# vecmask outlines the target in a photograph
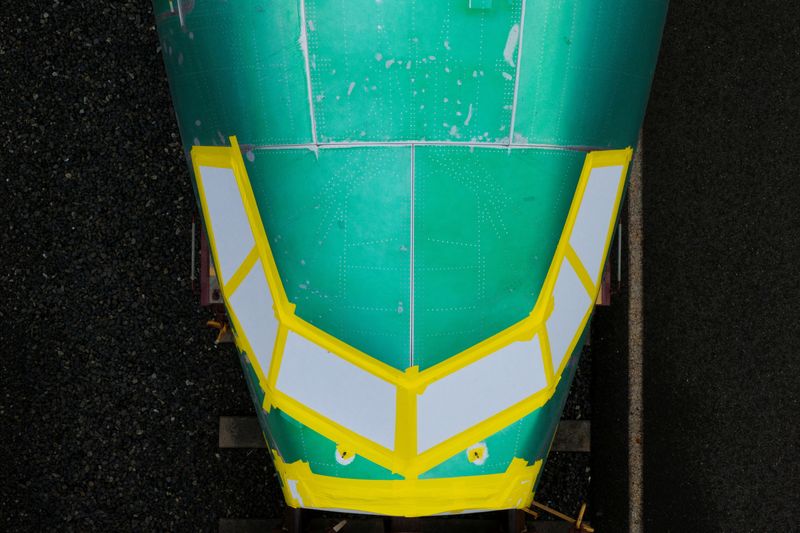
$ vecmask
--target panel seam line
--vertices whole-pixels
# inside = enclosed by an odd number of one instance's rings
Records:
[[[314,151],[318,149],[356,148],[363,147],[407,147],[412,145],[419,146],[458,146],[467,148],[522,149],[535,149],[559,151],[566,151],[585,152],[614,150],[610,147],[575,145],[562,145],[542,143],[510,143],[470,142],[442,141],[399,140],[397,141],[348,141],[320,143],[280,144],[252,144],[240,143],[240,147],[243,152],[255,150],[279,150],[304,149]]]
[[[517,106],[518,94],[523,46],[524,27],[526,8],[526,0],[522,0],[520,19],[518,47],[513,98],[509,132],[509,140],[508,145],[511,146],[514,140],[515,128],[515,123]]]
[[[415,279],[414,275],[415,265],[415,145],[412,143],[410,147],[410,238],[410,267],[409,326],[409,367],[414,367],[414,342],[415,338],[414,321],[414,311],[415,301],[414,297]]]
[[[318,143],[316,128],[315,111],[313,101],[313,93],[310,67],[308,37],[306,15],[305,4],[305,0],[300,0],[300,16],[301,28],[299,42],[301,49],[303,53],[306,78],[307,91],[307,95],[309,106],[310,120],[312,140],[312,144],[315,148]]]

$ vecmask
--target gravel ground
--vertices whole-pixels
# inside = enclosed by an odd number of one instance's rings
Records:
[[[0,495],[0,531],[78,530],[83,531],[214,531],[219,517],[267,517],[280,515],[280,497],[272,468],[261,451],[217,450],[217,416],[253,413],[233,347],[216,347],[189,279],[191,224],[195,202],[178,137],[149,2],[117,2],[112,6],[98,2],[49,0],[37,3],[17,2],[0,17],[0,62],[4,71],[0,91],[3,156],[0,162],[0,196],[5,200],[0,237],[3,265],[0,282],[3,287],[0,421],[3,429]],[[546,469],[548,503],[573,504],[573,488],[563,489],[561,472],[568,472],[570,488],[588,476],[585,457],[573,461],[555,456]],[[581,382],[569,400],[567,413],[588,417],[588,357],[579,372]]]
[[[1,370],[3,397],[0,406],[4,436],[0,501],[0,529],[16,531],[67,530],[214,530],[218,516],[278,513],[271,469],[263,459],[246,453],[217,454],[217,416],[251,410],[239,364],[231,346],[216,349],[190,282],[190,232],[194,199],[177,134],[149,2],[123,2],[114,6],[88,2],[17,3],[2,19],[0,57],[5,72],[0,93],[3,139],[0,195],[5,199],[2,234],[4,304],[0,310],[3,325]]]

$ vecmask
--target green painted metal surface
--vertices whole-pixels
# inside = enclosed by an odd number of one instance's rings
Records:
[[[655,65],[668,0],[241,0],[153,0],[160,41],[184,146],[224,144],[234,134],[245,151],[245,163],[285,288],[300,317],[398,370],[413,365],[426,369],[516,322],[532,310],[551,260],[580,172],[586,148],[621,148],[635,143]],[[463,452],[429,471],[423,478],[502,472],[515,455],[534,461],[545,455],[578,360],[574,355],[554,396],[545,406],[486,440],[491,458],[482,468],[468,463]],[[246,362],[246,374],[266,436],[287,461],[305,459],[317,474],[390,480],[394,474],[359,457],[345,470],[333,460],[336,444],[278,411],[262,413],[263,392]]]
[[[510,32],[518,32],[521,3],[501,1],[493,9],[470,10],[465,1],[406,2],[365,0],[349,0],[344,9],[341,3],[322,0],[306,1],[309,54],[315,60],[312,75],[319,140],[479,140],[494,141],[506,136],[511,113],[516,65],[512,49],[507,63],[503,55]]]
[[[522,48],[523,66],[520,76],[516,130],[522,138],[531,142],[575,146],[618,148],[635,145],[645,109],[656,62],[668,2],[664,0],[529,0]]]
[[[318,157],[309,150],[265,150],[247,154],[245,160],[259,208],[287,295],[297,306],[298,316],[367,353],[403,370],[409,365],[410,275],[410,147],[371,147],[319,151]]]
[[[293,1],[255,2],[249,0],[230,2],[200,0],[188,2],[154,0],[162,51],[170,82],[174,105],[184,146],[226,144],[229,135],[237,135],[241,142],[263,144],[311,142],[311,136],[302,52],[296,44],[300,25],[296,5]]]
[[[424,370],[522,319],[532,310],[559,237],[583,161],[583,153],[551,150],[512,150],[442,146],[415,147],[414,232],[416,256],[414,266],[414,351],[409,350],[411,291],[411,158],[409,146],[320,150],[319,155],[307,150],[266,150],[246,153],[245,161],[288,297],[296,304],[298,315],[366,353],[402,370],[412,363]],[[462,169],[461,162],[466,155],[475,163]]]
[[[532,311],[561,233],[583,163],[584,154],[579,152],[548,150],[501,150],[490,148],[446,147],[423,146],[415,148],[415,240],[414,293],[415,301],[414,362],[424,370],[521,320]]]
[[[320,0],[305,0],[306,36],[317,139],[321,142],[427,140],[508,142],[513,112],[516,142],[611,147],[633,145],[641,122],[654,69],[667,0],[527,0],[522,21],[522,0],[486,2],[443,0],[437,2],[352,0],[345,3]],[[299,144],[312,142],[312,134],[298,0],[224,2],[217,0],[177,1],[153,0],[177,114],[185,144],[224,142],[228,135],[238,135],[241,144]]]
[[[347,3],[313,0],[238,1],[154,1],[177,116],[185,144],[220,144],[233,134],[247,150],[248,170],[287,291],[303,318],[374,357],[400,369],[416,363],[424,369],[515,323],[533,306],[578,177],[582,153],[558,148],[575,145],[621,147],[634,143],[654,66],[666,2],[630,0],[599,2],[536,0],[522,1],[473,2],[457,0],[431,2],[356,0]],[[316,138],[319,143],[416,142],[415,180],[411,179],[409,146],[273,150],[277,146],[310,144]],[[513,127],[515,144],[553,144],[551,151],[532,148],[508,150],[424,145],[429,141],[507,143]],[[416,244],[413,288],[410,273],[411,238]],[[411,214],[412,180],[416,186]]]

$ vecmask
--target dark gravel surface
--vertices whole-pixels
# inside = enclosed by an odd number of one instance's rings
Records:
[[[17,2],[2,15],[0,58],[3,70],[0,110],[3,149],[0,188],[4,209],[1,223],[3,304],[0,310],[2,325],[2,482],[0,486],[0,531],[80,530],[215,530],[218,516],[244,516],[278,512],[271,469],[263,457],[241,453],[216,453],[218,415],[252,410],[234,349],[215,348],[190,283],[190,232],[194,199],[176,130],[149,2],[119,2],[114,5],[86,2]]]
[[[4,200],[0,231],[3,294],[0,367],[2,442],[0,465],[0,531],[192,531],[215,530],[220,517],[278,517],[281,498],[265,451],[217,450],[218,416],[253,413],[237,358],[231,345],[216,348],[189,279],[191,227],[194,199],[177,132],[149,2],[50,1],[14,3],[0,14],[0,139],[4,145],[0,165],[0,196]],[[547,500],[560,506],[574,503],[581,477],[588,481],[586,458],[575,460],[557,456],[546,466]],[[586,357],[567,408],[569,416],[587,418],[589,361]]]
[[[551,452],[549,456],[535,497],[537,501],[572,516],[577,516],[582,503],[588,501],[589,495],[589,482],[591,475],[590,455],[585,453],[561,452]],[[544,515],[542,519],[555,519]],[[591,513],[586,516],[591,521]]]
[[[628,530],[628,430],[627,417],[628,411],[627,340],[628,336],[627,319],[627,284],[623,283],[612,297],[612,306],[596,309],[592,323],[592,355],[591,378],[592,382],[590,399],[592,411],[591,444],[591,479],[588,510],[592,524],[601,532],[620,532]],[[622,279],[627,279],[627,264],[623,260]],[[627,226],[623,211],[623,227]],[[623,229],[623,243],[627,233]]]
[[[798,430],[800,358],[797,307],[800,284],[797,266],[800,262],[800,130],[796,121],[800,115],[800,3],[793,1],[728,2],[707,1],[671,3],[644,132],[645,302],[645,517],[648,531],[797,531],[800,526],[798,505],[800,434]]]
[[[591,402],[592,370],[592,346],[586,346],[583,350],[575,375],[574,379],[569,391],[562,415],[562,419],[571,420],[587,420],[591,419]]]

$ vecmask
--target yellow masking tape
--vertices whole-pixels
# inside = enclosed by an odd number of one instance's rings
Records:
[[[296,316],[294,304],[289,302],[282,284],[235,136],[231,138],[231,147],[194,147],[191,152],[194,171],[198,176],[200,166],[213,166],[233,169],[271,293],[279,326],[270,369],[261,369],[231,307],[227,307],[237,335],[237,344],[247,355],[266,394],[264,406],[267,410],[274,406],[335,442],[347,443],[349,450],[407,478],[401,491],[429,490],[420,487],[437,487],[426,483],[445,480],[416,480],[421,473],[520,419],[546,403],[554,392],[569,358],[565,357],[558,369],[553,368],[549,341],[545,322],[553,310],[553,291],[562,261],[566,257],[578,275],[592,302],[596,299],[602,271],[593,281],[569,242],[592,168],[621,165],[622,172],[611,220],[605,236],[603,255],[607,255],[632,153],[631,149],[588,152],[560,239],[537,301],[529,316],[499,333],[428,369],[420,371],[416,367],[400,371],[360,351]],[[429,384],[449,375],[513,342],[532,339],[538,332],[548,386],[524,400],[450,438],[421,454],[417,454],[416,437],[417,419],[416,400]],[[332,421],[277,390],[276,385],[288,331],[292,331],[318,344],[333,354],[397,387],[395,449],[390,450]],[[293,463],[285,468],[297,473],[295,487],[319,507],[343,507],[341,498],[326,500],[323,492],[308,492],[312,482],[323,491],[328,490],[330,481],[310,473],[306,463]],[[588,308],[570,344],[567,354],[573,351],[594,308]],[[222,291],[226,303],[240,281],[238,271]],[[202,208],[207,221],[208,210],[201,180],[196,180]],[[217,256],[216,238],[211,227],[206,227],[215,261]],[[360,483],[400,483],[351,480],[355,492],[362,491]],[[508,508],[495,501],[498,505],[484,505],[479,508]],[[254,260],[249,254],[244,263]],[[239,270],[249,270],[243,263]],[[478,476],[481,481],[492,476]],[[366,499],[371,490],[364,489]],[[436,514],[426,510],[423,514]]]

